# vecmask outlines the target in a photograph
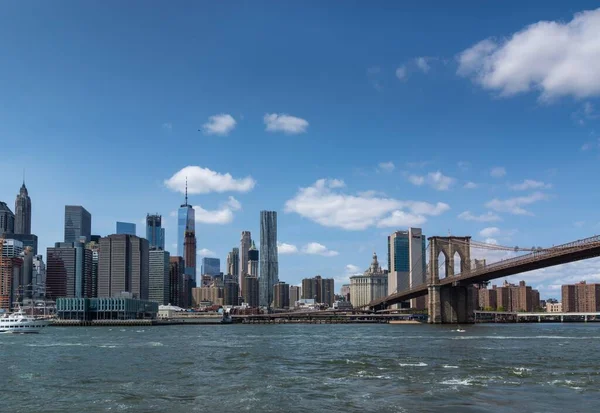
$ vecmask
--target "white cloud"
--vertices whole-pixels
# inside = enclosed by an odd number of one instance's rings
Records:
[[[494,222],[502,220],[498,215],[488,211],[486,214],[478,215],[474,215],[469,211],[465,211],[458,215],[458,218],[466,221],[485,222]]]
[[[339,287],[344,284],[350,284],[350,277],[356,275],[362,274],[361,268],[353,264],[349,264],[345,266],[343,274],[334,277],[335,283]]]
[[[381,222],[383,226],[389,224],[394,217],[393,213],[406,209],[415,216],[438,215],[450,208],[447,204],[439,203],[435,205],[417,201],[402,201],[391,198],[379,197],[373,192],[369,192],[358,195],[351,195],[334,191],[336,186],[332,184],[333,180],[320,179],[311,186],[299,190],[295,197],[287,201],[285,207],[286,212],[294,212],[319,224],[328,227],[335,227],[350,230],[363,230],[369,227],[376,226]],[[419,217],[419,221],[424,222],[425,217]]]
[[[327,257],[331,257],[339,255],[338,251],[330,250],[325,246],[319,243],[315,242],[310,242],[302,247],[300,250],[296,245],[285,243],[278,243],[278,253],[284,255],[297,254],[299,253],[311,255],[318,255]]]
[[[530,25],[505,40],[497,41],[489,39],[480,42],[459,54],[458,59],[459,63],[458,74],[471,77],[475,82],[486,89],[498,91],[502,96],[509,96],[534,90],[541,92],[541,100],[547,100],[562,96],[573,96],[577,99],[600,95],[600,78],[597,73],[600,61],[600,9],[576,13],[570,22],[550,21],[541,21]]]
[[[521,197],[512,198],[504,200],[494,199],[486,203],[486,207],[498,212],[505,212],[517,215],[533,215],[532,213],[524,209],[523,206],[532,204],[539,201],[548,199],[547,195],[540,192],[535,192],[530,195]]]
[[[248,176],[244,178],[238,179],[233,178],[230,173],[222,174],[209,169],[196,166],[187,166],[176,173],[170,178],[164,181],[165,185],[170,189],[181,193],[185,193],[186,179],[187,179],[188,194],[204,194],[214,192],[247,192],[253,189],[256,183],[252,177]]]
[[[345,182],[342,180],[336,179],[332,179],[328,181],[329,183],[329,187],[332,188],[340,188],[345,187]]]
[[[407,77],[407,70],[405,66],[403,65],[399,67],[398,67],[395,72],[396,77],[400,80],[405,80]]]
[[[430,66],[428,63],[428,61],[429,59],[425,57],[417,57],[415,60],[415,62],[417,66],[422,72],[426,73],[430,70]]]
[[[415,185],[420,186],[426,183],[433,188],[439,191],[444,191],[449,189],[454,183],[455,179],[444,175],[439,171],[435,172],[430,172],[427,176],[423,176],[411,175],[408,178],[409,182]]]
[[[206,210],[200,206],[194,206],[195,214],[195,221],[200,223],[211,224],[227,224],[233,221],[234,215],[234,211],[241,209],[241,204],[238,200],[231,196],[229,196],[228,200],[221,205],[219,209],[215,210]]]
[[[413,185],[420,186],[424,184],[425,182],[425,177],[421,176],[414,175],[410,175],[408,178],[409,182],[413,184]]]
[[[521,191],[523,190],[538,189],[542,188],[546,189],[551,188],[551,185],[540,181],[530,180],[531,179],[527,179],[522,182],[522,183],[508,186],[513,190],[517,190]]]
[[[219,115],[210,116],[208,121],[202,127],[203,133],[206,135],[214,135],[225,136],[229,134],[235,127],[237,123],[235,119],[229,114],[217,114]]]
[[[474,189],[478,188],[478,185],[476,183],[469,181],[464,186],[465,189]]]
[[[422,215],[418,215],[399,210],[395,210],[397,211],[393,211],[391,215],[385,218],[380,220],[376,225],[381,228],[386,227],[414,227],[419,226],[426,222],[426,218]]]
[[[166,122],[162,124],[162,128],[165,130],[170,131],[172,130],[172,123],[168,122]]]
[[[266,131],[271,132],[283,132],[286,134],[296,134],[305,133],[309,125],[307,120],[285,114],[279,114],[273,113],[271,114],[265,114],[264,118],[264,122],[266,126]]]
[[[197,251],[197,255],[201,257],[216,257],[216,253],[206,248],[203,248]]]
[[[315,242],[311,242],[303,247],[302,252],[306,254],[326,256],[327,257],[332,257],[340,254],[336,251],[330,250],[325,246],[319,243]]]
[[[347,273],[354,274],[359,274],[360,272],[360,267],[357,266],[352,264],[348,264],[345,268]]]
[[[295,245],[284,243],[278,243],[278,254],[284,255],[289,254],[294,254],[298,253],[298,249]]]
[[[390,162],[383,162],[379,163],[379,169],[384,171],[387,172],[392,172],[395,168],[395,166],[393,162],[389,161]]]
[[[506,174],[507,173],[505,168],[503,167],[495,167],[491,169],[490,174],[492,177],[499,178],[504,177]]]
[[[500,229],[496,227],[489,227],[482,229],[479,233],[479,235],[485,238],[490,238],[492,237],[500,234]]]

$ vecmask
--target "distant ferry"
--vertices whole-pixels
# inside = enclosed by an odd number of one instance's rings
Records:
[[[19,333],[23,334],[28,333],[38,333],[50,324],[50,320],[37,318],[26,314],[20,307],[19,310],[10,314],[6,314],[2,317],[0,317],[0,333]]]

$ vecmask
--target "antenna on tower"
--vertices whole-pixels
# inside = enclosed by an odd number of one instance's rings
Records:
[[[186,175],[185,191],[185,205],[188,205],[188,201],[187,184],[187,177]]]

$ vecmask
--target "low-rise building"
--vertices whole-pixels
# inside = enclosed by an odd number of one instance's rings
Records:
[[[546,305],[546,312],[555,313],[561,313],[562,311],[562,303],[558,302],[558,303],[547,302]]]
[[[158,311],[158,303],[151,301],[120,297],[107,297],[105,298],[58,298],[56,301],[56,314],[59,319],[64,319],[88,321],[97,320],[124,320],[147,319],[156,319]]]

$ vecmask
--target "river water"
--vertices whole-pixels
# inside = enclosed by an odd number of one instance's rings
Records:
[[[456,326],[398,325],[238,325],[208,326],[49,328],[39,335],[0,335],[0,412],[7,412],[243,412],[431,412],[443,410],[447,412],[587,412],[600,410],[600,324],[493,324],[465,326],[465,333],[451,331]]]

